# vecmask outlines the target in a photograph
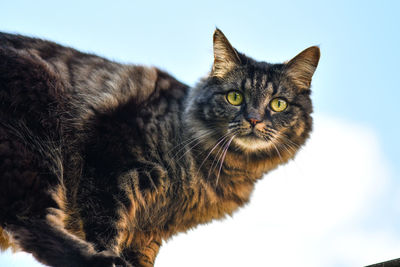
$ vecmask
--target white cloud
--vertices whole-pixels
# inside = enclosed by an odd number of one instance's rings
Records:
[[[366,127],[324,116],[316,118],[314,131],[310,140],[294,161],[267,175],[257,185],[250,204],[229,219],[200,227],[186,234],[178,235],[162,247],[155,265],[160,267],[171,266],[203,266],[264,266],[285,267],[289,266],[306,267],[334,267],[361,266],[400,257],[400,237],[396,237],[392,231],[379,224],[369,223],[376,211],[386,204],[387,198],[383,197],[392,184],[391,175],[377,138],[372,130]],[[0,266],[11,258],[16,266],[28,266],[24,263],[17,264],[19,257],[6,254],[0,257]],[[394,215],[400,215],[400,210],[393,210]],[[391,220],[389,216],[382,220]]]

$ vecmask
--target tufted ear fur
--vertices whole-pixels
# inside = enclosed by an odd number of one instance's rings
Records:
[[[318,46],[313,46],[306,49],[300,53],[286,64],[287,68],[286,69],[287,76],[288,75],[299,89],[309,89],[311,83],[312,77],[317,67],[319,61],[320,55],[320,50]]]
[[[240,63],[240,59],[236,51],[229,42],[223,33],[217,28],[214,33],[213,38],[214,60],[212,71],[212,76],[221,78],[225,76],[231,69]]]

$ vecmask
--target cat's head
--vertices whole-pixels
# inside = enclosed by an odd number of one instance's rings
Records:
[[[294,155],[307,138],[312,127],[310,89],[311,80],[318,63],[320,56],[319,48],[314,46],[308,48],[286,63],[280,64],[272,64],[253,60],[233,48],[222,32],[217,29],[214,34],[213,42],[214,48],[214,63],[210,75],[199,83],[191,92],[186,113],[186,120],[190,126],[194,137],[202,140],[205,145],[211,149],[217,144],[221,147],[229,146],[232,150],[242,152],[246,154],[264,154],[282,157],[284,162]]]

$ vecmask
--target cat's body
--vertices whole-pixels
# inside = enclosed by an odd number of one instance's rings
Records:
[[[311,128],[309,89],[311,78],[319,59],[319,50],[315,47],[305,51],[289,63],[274,65],[253,61],[233,49],[221,32],[217,30],[214,36],[214,65],[210,76],[191,89],[166,73],[155,68],[120,64],[45,41],[16,35],[0,34],[0,225],[12,238],[11,242],[0,236],[0,243],[4,248],[13,243],[23,250],[31,253],[40,261],[51,266],[111,266],[115,264],[139,266],[153,266],[161,242],[177,233],[233,212],[248,201],[255,182],[265,173],[293,157],[299,146],[304,143]],[[268,97],[278,93],[292,106],[285,117],[276,117],[279,112],[268,112]],[[226,96],[231,90],[242,90],[244,102],[239,105],[226,103],[230,98]],[[286,133],[276,137],[283,127],[287,127]],[[260,113],[256,108],[264,104],[265,110]],[[258,137],[263,130],[266,134],[264,140]],[[297,94],[288,91],[291,85]],[[302,69],[299,62],[307,66]]]

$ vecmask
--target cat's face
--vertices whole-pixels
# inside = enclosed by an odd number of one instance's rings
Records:
[[[310,96],[310,88],[311,78],[318,63],[320,50],[316,47],[311,47],[305,50],[286,64],[270,64],[263,62],[257,62],[237,52],[229,43],[223,34],[218,29],[214,35],[214,53],[215,59],[213,69],[209,78],[205,80],[194,90],[190,109],[198,135],[207,134],[210,148],[216,144],[223,147],[229,146],[233,149],[245,153],[260,153],[264,152],[287,158],[293,155],[304,142],[308,136],[312,125],[311,113],[312,107]]]

